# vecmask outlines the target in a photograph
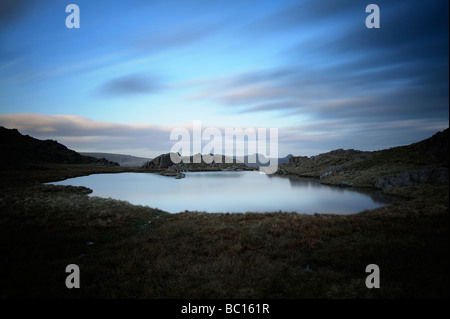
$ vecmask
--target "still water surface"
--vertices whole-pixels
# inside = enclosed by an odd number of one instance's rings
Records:
[[[223,171],[219,172],[187,172],[185,178],[179,179],[160,175],[156,173],[139,173],[97,174],[69,179],[51,184],[62,185],[84,186],[94,190],[90,196],[110,197],[116,199],[125,200],[133,204],[149,206],[173,213],[185,211],[224,212],[276,212],[280,211],[308,214],[320,213],[325,214],[350,214],[359,212],[363,210],[376,208],[390,203],[393,198],[388,198],[377,191],[371,190],[359,190],[321,185],[319,180],[306,178],[291,178],[274,175],[261,174],[257,171]]]

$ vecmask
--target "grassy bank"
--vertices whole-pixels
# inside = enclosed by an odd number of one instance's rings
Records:
[[[84,188],[43,185],[39,183],[81,175],[104,172],[139,171],[131,168],[57,165],[43,169],[38,167],[22,172],[2,172],[0,207],[0,297],[5,298],[17,297],[56,298],[86,297],[91,298],[409,298],[436,298],[449,297],[449,253],[448,186],[426,186],[391,189],[391,193],[411,197],[408,201],[349,216],[284,213],[211,214],[195,212],[172,214],[115,200],[88,196],[89,190]],[[81,272],[81,288],[68,290],[65,285],[65,266],[77,263]],[[365,284],[367,264],[377,264],[381,271],[381,289],[367,289]]]
[[[431,174],[427,176],[422,176],[422,180],[414,185],[422,184],[426,181],[432,184],[441,184],[446,179],[448,185],[448,143],[449,133],[447,128],[444,132],[439,132],[427,139],[410,145],[395,147],[378,151],[366,152],[355,150],[346,150],[340,149],[310,157],[292,157],[289,163],[281,164],[279,170],[281,174],[320,178],[321,182],[325,184],[359,187],[382,187],[377,186],[378,179],[389,178],[396,174],[401,174],[433,168],[447,168],[447,173],[442,172],[442,179],[438,182],[438,176]],[[397,182],[396,186],[412,184],[415,177],[414,173],[401,182]]]

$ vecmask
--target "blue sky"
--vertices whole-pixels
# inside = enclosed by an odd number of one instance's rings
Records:
[[[112,152],[152,157],[169,150],[173,142],[168,139],[172,128],[191,126],[194,120],[200,120],[205,127],[279,128],[279,154],[313,155],[339,148],[374,150],[416,142],[448,127],[449,40],[448,29],[448,1],[383,0],[370,2],[358,0],[226,1],[167,1],[3,0],[0,4],[0,125],[40,138],[55,139],[78,151]],[[381,29],[367,29],[365,6],[374,2],[380,7]],[[66,29],[66,5],[76,3],[80,9],[80,29]]]

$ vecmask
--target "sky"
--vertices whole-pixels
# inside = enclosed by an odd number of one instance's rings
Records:
[[[336,1],[326,0],[181,0],[149,1],[141,0],[90,1],[86,0],[0,0],[0,124],[40,139],[53,139],[79,152],[106,152],[152,157],[168,152],[175,142],[170,140],[170,132],[177,127],[192,128],[194,121],[201,121],[202,128],[278,128],[278,156],[290,154],[311,156],[337,149],[379,150],[420,141],[449,126],[449,3],[445,0],[373,0],[369,1],[353,0]],[[380,28],[367,29],[365,7],[373,2],[380,8]],[[80,28],[66,28],[66,5],[77,4],[80,10]]]

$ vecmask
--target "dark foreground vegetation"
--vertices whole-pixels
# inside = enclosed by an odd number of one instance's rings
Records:
[[[390,192],[410,196],[409,201],[353,215],[304,215],[293,213],[277,213],[214,214],[191,212],[172,214],[115,200],[88,196],[89,188],[46,185],[38,183],[96,172],[122,172],[124,168],[87,165],[68,165],[60,166],[51,164],[44,169],[21,171],[10,170],[2,173],[0,207],[0,297],[8,298],[220,298],[449,298],[449,250],[448,185],[426,185],[394,188]],[[65,284],[67,264],[78,264],[81,274],[81,289],[67,289]],[[368,289],[365,285],[367,264],[376,264],[380,267],[381,289]]]

